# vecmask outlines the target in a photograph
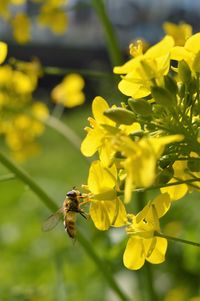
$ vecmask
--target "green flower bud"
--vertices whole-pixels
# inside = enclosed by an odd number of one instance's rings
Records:
[[[168,166],[168,167],[162,170],[159,174],[156,179],[156,183],[159,184],[164,184],[168,182],[173,176],[174,172],[172,166]]]
[[[142,99],[137,100],[131,99],[129,99],[128,102],[129,105],[132,110],[137,114],[139,114],[143,116],[148,116],[152,114],[152,110],[151,106],[146,100]]]
[[[191,79],[191,71],[187,63],[183,60],[181,60],[180,62],[179,60],[178,67],[178,74],[182,82],[186,84],[190,84],[189,83]]]
[[[123,124],[130,125],[134,122],[136,122],[136,119],[134,113],[126,109],[122,108],[113,108],[105,111],[104,114],[106,116],[115,122],[119,124]]]
[[[176,101],[176,97],[169,92],[169,91],[164,88],[156,86],[153,86],[151,89],[151,91],[152,95],[156,102],[157,103],[164,107],[169,108],[173,107],[175,105]]]

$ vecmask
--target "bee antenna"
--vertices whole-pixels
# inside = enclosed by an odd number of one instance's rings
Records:
[[[76,186],[72,186],[74,187],[71,189],[75,190],[76,188]]]

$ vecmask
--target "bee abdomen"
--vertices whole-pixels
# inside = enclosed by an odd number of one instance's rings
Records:
[[[74,238],[76,234],[75,223],[75,222],[71,220],[67,222],[64,222],[65,230],[66,232],[67,230],[68,235],[72,238]]]

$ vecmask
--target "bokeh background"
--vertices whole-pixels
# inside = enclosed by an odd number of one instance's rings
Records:
[[[64,232],[62,223],[52,232],[45,233],[41,231],[42,224],[50,212],[33,192],[19,180],[15,178],[12,181],[0,181],[0,301],[76,301],[105,300],[114,301],[119,299],[109,288],[104,276],[78,242],[73,243]],[[101,72],[112,72],[112,67],[107,50],[105,36],[101,23],[89,0],[81,1],[76,0],[62,1],[62,9],[66,15],[63,32],[53,32],[49,25],[45,26],[38,22],[41,6],[48,0],[38,1],[13,1],[0,0],[0,40],[8,44],[8,62],[10,58],[28,61],[36,56],[44,67],[52,66],[74,71],[89,70]],[[116,31],[124,61],[128,56],[128,44],[137,38],[144,38],[151,44],[158,41],[164,34],[162,27],[163,22],[168,21],[178,23],[182,21],[192,24],[195,33],[200,30],[200,2],[196,0],[191,1],[151,0],[106,0],[105,4],[107,13]],[[73,145],[53,129],[47,128],[39,139],[41,150],[39,154],[21,163],[22,167],[48,192],[60,207],[66,194],[74,185],[78,188],[87,181],[89,163]],[[194,247],[170,242],[165,264],[151,266],[158,300],[175,301],[200,300],[200,254],[200,250]],[[145,301],[141,295],[143,288],[137,283],[141,273],[126,270],[122,262],[122,255],[126,242],[123,230],[117,232],[112,229],[105,233],[95,229],[92,221],[84,221],[80,215],[77,222],[78,226],[93,245],[97,253],[108,265],[122,290],[134,301]],[[65,109],[62,119],[82,140],[85,134],[83,129],[87,124],[87,117],[91,115],[91,101],[97,95],[101,95],[111,102],[119,102],[124,99],[117,90],[116,80],[111,77],[84,75],[86,101],[84,105],[71,109]],[[194,193],[183,200],[175,203],[170,213],[163,218],[162,225],[166,233],[179,236],[195,241],[199,241],[200,225],[199,220],[200,204],[198,195]],[[39,81],[35,96],[49,105],[50,110],[54,109],[50,95],[52,88],[62,80],[63,74],[44,74]],[[17,13],[25,13],[31,20],[31,36],[27,43],[20,43],[14,38],[12,20]],[[0,175],[2,176],[10,172],[0,165]],[[1,148],[7,152],[3,139],[1,139]],[[53,15],[50,24],[59,21]]]

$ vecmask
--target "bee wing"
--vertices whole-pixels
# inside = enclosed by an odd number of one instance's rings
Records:
[[[56,227],[56,226],[59,222],[61,219],[63,215],[63,208],[60,208],[58,211],[48,217],[44,222],[42,226],[42,230],[45,231],[49,231]]]

